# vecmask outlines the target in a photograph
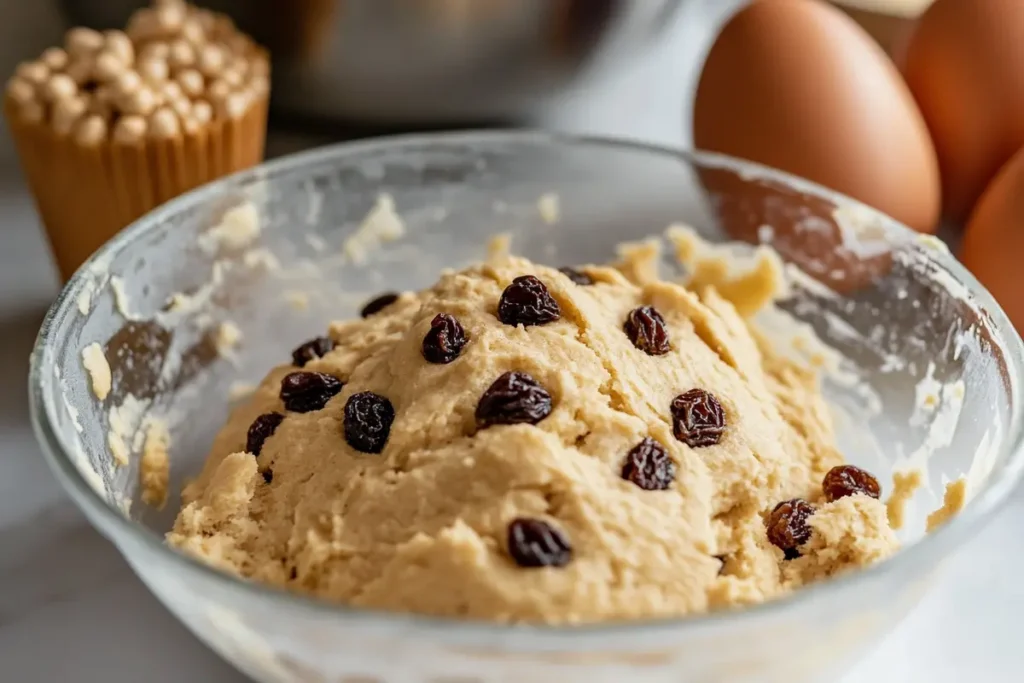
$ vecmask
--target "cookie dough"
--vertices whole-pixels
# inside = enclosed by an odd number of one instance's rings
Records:
[[[327,339],[312,340],[295,351],[295,362],[274,369],[218,435],[202,474],[183,492],[183,505],[168,543],[217,567],[250,579],[354,606],[511,622],[575,623],[679,616],[769,600],[806,584],[881,560],[898,548],[882,501],[860,492],[828,501],[822,487],[825,474],[843,463],[814,374],[774,354],[734,305],[711,286],[688,288],[654,277],[627,249],[620,267],[589,266],[564,272],[507,255],[461,272],[446,272],[432,289],[403,296],[365,319],[333,323]],[[780,525],[776,505],[799,498],[809,518]],[[768,523],[776,539],[788,534],[798,542],[786,551],[769,541]],[[314,382],[285,377],[297,372],[326,373]],[[533,282],[514,279],[534,275],[550,299]]]

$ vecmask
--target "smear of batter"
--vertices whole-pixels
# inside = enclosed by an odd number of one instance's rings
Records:
[[[290,307],[297,311],[304,311],[309,309],[310,303],[310,298],[309,293],[301,290],[288,290],[284,292],[284,296]]]
[[[913,496],[923,484],[923,474],[918,468],[907,471],[893,473],[893,489],[886,503],[889,524],[893,529],[898,530],[904,527],[906,520],[906,507]]]
[[[139,317],[131,311],[131,306],[130,297],[127,291],[123,278],[117,275],[110,275],[108,284],[114,298],[115,308],[120,315],[127,320],[134,320]]]
[[[259,237],[261,230],[259,213],[256,207],[249,201],[225,211],[219,222],[201,235],[197,241],[200,248],[210,255],[221,249],[234,250],[240,250],[249,246]]]
[[[146,504],[159,509],[163,508],[167,501],[170,462],[169,457],[170,436],[165,422],[157,419],[148,419],[146,428],[144,444],[139,469],[141,496],[142,501]]]
[[[357,229],[354,234],[347,238],[343,245],[343,253],[346,258],[357,264],[361,264],[366,262],[371,251],[383,243],[398,240],[406,231],[405,225],[396,210],[394,202],[391,196],[386,194],[380,194],[374,206]]]
[[[538,200],[537,205],[538,211],[542,219],[546,224],[551,225],[557,224],[561,218],[560,199],[556,193],[544,193]]]
[[[149,405],[148,401],[140,400],[132,394],[127,394],[119,405],[111,406],[108,415],[108,421],[109,427],[107,437],[108,446],[116,465],[125,466],[129,464],[131,450],[130,446],[142,423]]]
[[[89,377],[91,390],[96,398],[101,401],[105,400],[110,393],[112,381],[111,370],[101,347],[98,343],[94,342],[85,347],[82,352],[82,360]]]
[[[217,327],[213,338],[215,346],[219,355],[223,357],[230,357],[241,342],[243,337],[242,332],[234,322],[230,321],[223,321]]]
[[[947,484],[945,489],[943,505],[928,516],[925,529],[930,533],[950,520],[960,512],[966,503],[967,497],[967,478],[960,478]]]

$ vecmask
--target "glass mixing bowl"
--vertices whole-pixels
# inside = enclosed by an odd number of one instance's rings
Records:
[[[204,187],[153,211],[110,242],[76,274],[49,311],[32,356],[31,397],[34,424],[55,473],[92,522],[111,540],[157,597],[207,644],[258,681],[415,682],[803,681],[831,677],[896,624],[919,601],[945,557],[972,536],[1010,494],[1021,474],[1021,341],[996,303],[935,239],[917,235],[857,203],[775,171],[719,157],[653,148],[629,143],[517,132],[402,137],[330,147],[273,162]],[[164,543],[183,481],[195,474],[232,401],[302,340],[324,330],[329,320],[353,316],[366,298],[381,291],[422,288],[442,269],[480,259],[492,233],[509,233],[514,251],[553,265],[607,261],[621,242],[656,235],[678,222],[686,222],[709,242],[771,243],[789,265],[789,290],[765,325],[789,316],[775,340],[823,365],[824,391],[835,412],[840,445],[851,460],[878,472],[886,483],[894,468],[927,466],[926,483],[909,508],[904,550],[887,562],[749,609],[673,620],[571,627],[503,626],[349,609],[237,580],[172,551]],[[166,419],[171,437],[171,499],[161,512],[139,501],[139,456],[147,414]],[[944,482],[967,475],[971,500],[952,522],[925,536],[924,517],[940,504]],[[95,399],[81,359],[83,347],[100,343],[112,369],[113,389],[103,402]],[[111,439],[132,451],[128,466],[112,467]],[[397,236],[387,198],[404,221],[405,235]],[[813,350],[808,328],[829,348]],[[259,217],[258,235],[246,219]]]

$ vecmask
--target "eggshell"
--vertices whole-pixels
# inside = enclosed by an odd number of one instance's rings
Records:
[[[1007,313],[1019,332],[1024,331],[1024,148],[1007,163],[984,193],[971,216],[960,249],[960,258],[965,265],[993,295]]]
[[[923,119],[899,73],[879,45],[842,11],[816,0],[757,0],[730,19],[711,49],[700,78],[694,109],[694,143],[698,147],[760,162],[799,175],[860,200],[918,230],[931,233],[937,225],[940,207],[940,187],[936,156]]]
[[[1024,3],[1020,0],[937,0],[923,15],[910,38],[904,57],[903,72],[932,133],[941,169],[945,210],[954,219],[964,219],[994,175],[1024,143]]]

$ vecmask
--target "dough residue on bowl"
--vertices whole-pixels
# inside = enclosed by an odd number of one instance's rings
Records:
[[[923,484],[923,473],[918,468],[906,471],[893,473],[893,488],[886,502],[888,519],[891,527],[896,530],[903,528],[906,520],[906,508],[913,496]]]
[[[100,344],[93,342],[84,348],[82,352],[82,361],[89,378],[90,386],[94,396],[100,401],[104,401],[110,393],[112,382],[111,370]]]
[[[170,436],[166,423],[158,419],[151,418],[147,420],[145,439],[139,469],[141,496],[142,501],[146,504],[159,509],[163,508],[167,501],[170,464],[169,456]]]
[[[242,341],[243,335],[238,326],[233,321],[222,321],[216,328],[213,334],[213,341],[218,354],[222,357],[229,358],[233,356],[235,350]]]
[[[200,235],[197,240],[199,247],[208,254],[213,254],[222,249],[231,250],[240,250],[248,247],[260,237],[261,225],[257,208],[250,202],[245,202],[229,209],[221,216],[220,221]]]
[[[967,500],[967,479],[962,477],[948,483],[945,488],[943,505],[928,516],[926,523],[927,532],[931,533],[955,517],[963,508]]]
[[[108,424],[107,443],[115,464],[119,466],[128,466],[135,436],[143,433],[138,430],[147,416],[146,413],[149,407],[149,402],[138,398],[131,394],[126,394],[119,404],[111,406],[108,415]]]
[[[550,192],[541,195],[537,202],[537,209],[543,221],[548,225],[554,225],[558,223],[561,217],[560,198],[558,194]]]
[[[364,264],[373,250],[383,243],[395,241],[404,235],[406,230],[404,222],[397,212],[394,201],[389,194],[380,194],[377,198],[376,203],[353,234],[344,241],[343,248],[343,255],[354,264]]]

